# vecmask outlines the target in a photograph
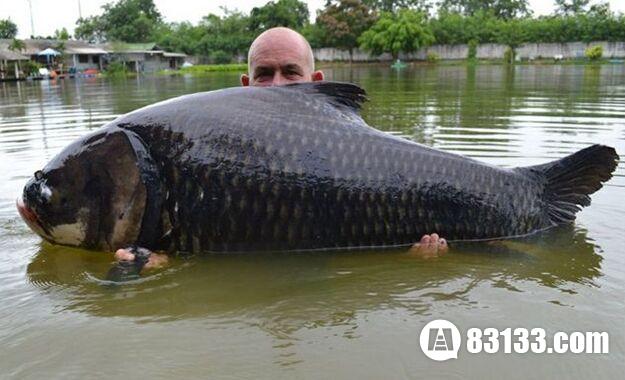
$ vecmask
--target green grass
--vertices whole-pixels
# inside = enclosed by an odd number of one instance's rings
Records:
[[[159,72],[159,74],[168,75],[187,74],[198,75],[213,72],[239,71],[243,72],[247,71],[247,63],[241,63],[239,64],[221,64],[199,65],[183,68],[176,70],[167,70]]]

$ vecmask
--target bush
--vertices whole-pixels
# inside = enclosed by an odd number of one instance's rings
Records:
[[[214,52],[210,54],[210,56],[212,63],[217,64],[226,64],[232,62],[232,55],[222,50],[218,50]]]
[[[435,63],[439,61],[440,59],[439,55],[433,52],[428,52],[426,58],[427,61],[431,63]]]
[[[115,62],[110,62],[107,66],[104,72],[106,76],[117,77],[124,77],[128,74],[128,70],[126,66],[123,62],[117,61],[113,61]]]
[[[585,51],[585,55],[588,59],[593,60],[598,60],[602,57],[603,53],[603,49],[601,45],[595,45],[597,46],[588,47]]]
[[[477,55],[477,51],[478,41],[475,39],[471,39],[468,43],[468,54],[467,58],[470,59],[475,59]]]
[[[31,61],[30,60],[25,62],[21,63],[21,67],[23,72],[26,76],[33,75],[39,75],[38,69],[42,67],[42,65],[37,62]]]

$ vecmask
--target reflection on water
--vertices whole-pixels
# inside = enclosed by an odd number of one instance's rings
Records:
[[[349,322],[356,312],[388,308],[404,308],[418,314],[427,314],[432,301],[441,300],[470,302],[471,289],[481,282],[514,291],[521,291],[513,285],[519,281],[527,281],[568,292],[572,283],[594,286],[600,271],[601,256],[594,252],[599,248],[589,241],[585,231],[561,228],[541,233],[529,238],[485,244],[467,243],[454,249],[443,257],[428,260],[413,257],[405,252],[266,254],[224,254],[175,260],[167,270],[152,273],[139,282],[122,286],[109,286],[98,280],[103,277],[111,263],[110,258],[71,248],[43,245],[27,267],[28,280],[50,296],[61,300],[64,309],[89,313],[100,316],[126,316],[139,317],[143,320],[168,320],[191,317],[254,315],[266,324],[277,323],[280,331],[300,329],[311,323],[324,325]],[[446,283],[455,283],[451,289],[433,290]]]
[[[625,254],[624,166],[620,162],[614,178],[593,197],[593,205],[579,214],[577,225],[548,231],[523,239],[486,244],[455,245],[449,254],[435,259],[418,259],[401,252],[234,255],[219,255],[176,258],[167,269],[153,272],[136,283],[112,287],[101,282],[111,264],[111,255],[43,244],[19,219],[13,202],[29,176],[72,140],[130,110],[178,95],[238,85],[238,73],[217,73],[202,77],[146,77],[117,81],[93,79],[46,82],[0,83],[0,269],[0,366],[4,375],[17,378],[138,376],[197,377],[270,377],[411,378],[436,376],[490,378],[522,374],[532,377],[615,377],[623,371],[625,360]],[[328,79],[355,82],[368,89],[370,100],[363,110],[364,119],[380,129],[433,146],[508,167],[543,163],[597,142],[613,145],[622,156],[625,151],[625,69],[624,65],[420,66],[398,72],[383,66],[324,67]],[[422,325],[435,318],[446,318],[465,330],[470,327],[544,327],[550,334],[556,331],[609,331],[611,353],[606,356],[573,355],[539,356],[469,355],[462,349],[458,360],[439,365],[421,355],[416,341]]]

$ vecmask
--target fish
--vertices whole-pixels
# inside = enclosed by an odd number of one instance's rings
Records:
[[[370,127],[359,114],[367,97],[365,91],[352,83],[314,82],[264,88],[242,87],[186,95],[144,107],[120,117],[67,146],[27,182],[16,206],[23,218],[33,231],[51,243],[111,252],[129,245],[170,252],[243,252],[365,249],[409,246],[424,234],[435,232],[451,241],[496,239],[520,236],[574,222],[577,211],[591,203],[589,195],[600,189],[618,165],[619,156],[613,148],[595,144],[561,159],[536,166],[505,168],[430,147]]]

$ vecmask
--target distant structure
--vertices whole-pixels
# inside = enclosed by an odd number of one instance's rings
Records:
[[[175,70],[181,68],[187,55],[182,53],[167,52],[160,47],[155,43],[126,43],[115,42],[99,45],[110,54],[110,61],[114,61],[123,62],[130,71],[149,73],[169,69]]]
[[[119,42],[99,44],[91,44],[84,41],[73,40],[29,39],[22,40],[24,47],[19,53],[8,48],[13,41],[9,39],[0,39],[0,60],[2,64],[4,76],[12,76],[13,68],[7,69],[13,63],[26,60],[31,60],[49,68],[63,72],[79,73],[88,70],[102,71],[112,62],[120,62],[126,66],[129,71],[140,73],[152,73],[156,71],[181,68],[188,55],[181,53],[167,52],[154,43],[123,43]],[[53,57],[40,53],[51,50],[55,52]]]

